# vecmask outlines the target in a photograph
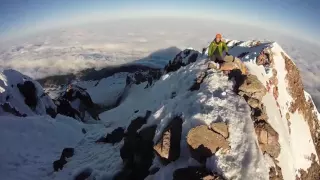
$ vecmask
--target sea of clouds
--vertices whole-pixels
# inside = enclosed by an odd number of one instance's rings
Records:
[[[86,68],[100,68],[111,65],[123,64],[137,60],[142,59],[146,60],[152,52],[171,47],[182,49],[190,47],[200,50],[207,45],[214,37],[217,32],[221,33],[229,39],[246,40],[250,40],[254,39],[263,40],[277,41],[295,62],[301,71],[305,88],[312,96],[317,106],[320,107],[320,58],[319,45],[314,44],[278,33],[276,29],[265,30],[250,26],[229,23],[210,20],[186,19],[158,19],[122,20],[91,24],[80,26],[57,29],[40,33],[17,39],[13,41],[0,42],[0,70],[11,68],[21,71],[21,72],[34,78],[40,78],[52,75],[60,74],[73,73]],[[171,54],[164,57],[170,58],[175,51],[171,50]]]

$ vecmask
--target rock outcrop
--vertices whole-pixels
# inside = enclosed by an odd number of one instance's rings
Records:
[[[110,133],[109,133],[104,137],[103,137],[96,141],[98,143],[110,143],[114,145],[115,143],[119,143],[123,138],[125,134],[124,131],[125,130],[121,127],[119,127],[115,129]]]
[[[160,78],[162,74],[160,70],[156,69],[155,70],[139,71],[138,71],[134,73],[129,73],[127,76],[126,81],[126,85],[135,84],[140,84],[144,82],[148,82],[148,83],[145,88],[152,86],[152,84]]]
[[[168,73],[170,72],[177,71],[180,67],[185,66],[196,61],[199,56],[202,54],[197,51],[192,49],[186,49],[177,54],[175,58],[166,65],[164,69],[164,73]]]
[[[194,128],[189,131],[187,137],[187,141],[192,157],[201,163],[205,163],[206,159],[210,157],[216,153],[220,148],[224,151],[228,150],[230,148],[228,142],[224,137],[224,136],[215,132],[205,125],[201,125]]]
[[[289,110],[292,114],[293,113],[297,111],[303,115],[309,126],[310,130],[316,149],[318,157],[320,157],[320,143],[319,134],[320,126],[318,117],[315,111],[314,110],[315,108],[313,103],[310,99],[308,100],[306,99],[302,81],[299,70],[290,58],[288,57],[283,53],[281,53],[281,54],[285,61],[285,69],[287,70],[286,79],[288,82],[288,90],[293,99],[293,100],[290,105]]]
[[[136,120],[132,121],[127,130],[124,140],[124,144],[120,150],[120,155],[123,161],[123,166],[122,170],[117,173],[114,177],[115,180],[129,180],[131,179],[142,180],[150,174],[149,169],[152,164],[154,158],[153,147],[153,140],[156,130],[156,126],[147,127],[137,132],[137,130],[141,128],[143,124],[145,124],[151,113],[152,112],[148,111],[147,112],[144,118],[140,118],[141,120]]]
[[[247,75],[244,81],[240,86],[239,89],[239,95],[246,97],[253,98],[259,101],[261,101],[263,96],[267,93],[266,89],[263,85],[258,79],[255,75],[248,74],[250,75]]]
[[[180,144],[183,120],[179,117],[174,117],[168,125],[164,130],[161,137],[158,141],[154,147],[154,149],[158,156],[166,163],[168,163],[174,161],[178,159],[180,155]]]
[[[25,81],[24,83],[18,84],[17,85],[18,88],[20,92],[24,97],[24,100],[27,105],[33,110],[35,110],[36,107],[38,102],[37,97],[37,90],[33,82],[29,81]]]
[[[58,171],[63,169],[64,165],[68,162],[67,161],[66,159],[72,157],[74,154],[74,148],[64,148],[62,152],[59,160],[54,161],[53,164],[54,171]]]
[[[74,85],[69,85],[65,92],[62,93],[60,97],[59,97],[55,100],[54,101],[57,107],[57,113],[68,116],[84,121],[91,119],[99,120],[99,118],[98,114],[100,109],[101,109],[99,105],[95,104],[91,99],[90,95],[86,91],[86,90],[78,86]]]
[[[262,151],[267,153],[274,158],[276,158],[279,156],[281,148],[279,142],[279,136],[277,132],[265,121],[254,122],[255,130],[256,134],[257,134],[259,145]]]

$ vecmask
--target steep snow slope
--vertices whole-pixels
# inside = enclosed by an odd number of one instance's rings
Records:
[[[46,179],[49,175],[53,173],[52,164],[53,160],[58,158],[63,148],[68,147],[73,147],[82,139],[83,135],[81,132],[81,127],[84,126],[73,119],[58,115],[56,119],[53,119],[48,116],[36,116],[23,118],[19,117],[5,116],[0,116],[0,143],[1,141],[0,156],[1,161],[0,170],[0,176],[2,180],[17,180]]]
[[[261,51],[252,50],[260,47],[252,47],[251,42],[241,42],[237,41],[238,46],[231,50],[231,54],[238,55],[240,54],[233,54],[239,50],[249,52],[242,58],[249,70],[249,72],[257,76],[260,81],[266,86],[269,92],[263,99],[263,103],[266,107],[267,113],[269,118],[269,122],[276,130],[279,134],[281,147],[281,153],[279,159],[279,164],[282,169],[283,179],[295,179],[297,175],[300,178],[300,171],[303,170],[307,171],[313,161],[312,156],[315,155],[315,159],[319,164],[318,155],[315,146],[317,137],[315,133],[311,134],[319,125],[319,116],[317,110],[314,108],[311,115],[305,113],[306,109],[311,109],[312,107],[307,105],[301,109],[293,109],[296,104],[303,104],[310,100],[312,101],[310,95],[305,98],[297,99],[297,97],[304,97],[304,93],[300,75],[297,69],[290,69],[290,64],[294,65],[293,60],[292,62],[277,43],[270,43],[262,49],[268,57],[269,62],[262,66],[257,65],[257,59],[261,57]],[[315,115],[317,116],[311,120],[307,117]],[[295,84],[291,84],[293,80]],[[298,92],[300,88],[302,91]],[[308,126],[310,122],[312,125]]]
[[[71,86],[70,99],[67,90],[61,94],[75,110],[82,96],[74,96],[78,92],[103,109],[95,124],[83,124],[60,115],[54,120],[46,116],[27,117],[27,119],[2,116],[8,120],[0,122],[6,125],[0,133],[8,148],[0,148],[1,155],[8,166],[0,166],[1,177],[12,177],[8,179],[58,179],[74,179],[81,176],[99,180],[115,179],[179,179],[178,172],[186,167],[189,174],[193,172],[191,166],[207,169],[212,176],[216,175],[223,179],[251,179],[255,180],[276,179],[317,179],[320,168],[318,159],[320,148],[318,140],[319,126],[319,115],[309,94],[304,91],[298,69],[277,43],[252,41],[245,42],[233,40],[227,42],[231,54],[244,62],[250,75],[237,75],[233,71],[228,75],[220,71],[207,69],[206,51],[204,54],[192,49],[187,49],[181,52],[161,71],[141,71],[133,73],[117,73],[112,76],[98,80],[74,82]],[[49,154],[39,153],[42,161],[27,160],[28,165],[21,169],[10,164],[17,164],[22,159],[19,154],[26,153],[32,138],[40,143],[33,147],[30,153],[37,152],[39,145],[43,143],[43,151]],[[53,162],[59,158],[59,152],[66,147],[73,147],[75,152],[60,171],[54,173],[48,158]],[[30,136],[21,133],[20,121],[27,125],[37,124],[29,128]],[[7,141],[11,138],[19,140],[24,137],[29,138],[19,145]],[[38,139],[41,135],[55,140],[42,142]],[[241,94],[247,90],[256,93],[251,97]],[[255,99],[259,90],[267,92],[259,94],[264,97]],[[17,127],[7,131],[7,124]],[[85,128],[86,134],[81,134],[80,128]],[[26,171],[33,166],[38,168],[33,168],[31,174]],[[195,149],[196,143],[202,144]],[[19,173],[11,174],[14,170]],[[51,128],[52,121],[55,126]]]

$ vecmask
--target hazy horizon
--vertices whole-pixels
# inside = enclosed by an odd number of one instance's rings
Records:
[[[279,2],[275,0],[260,0],[262,1],[246,0],[241,1],[233,0],[218,1],[200,0],[195,1],[191,0],[178,0],[174,1],[164,0],[143,0],[131,1],[127,0],[111,1],[110,0],[104,1],[71,0],[67,1],[61,0],[54,1],[44,0],[31,0],[27,1],[19,0],[3,0],[0,5],[0,34],[0,38],[9,37],[20,36],[25,33],[29,33],[56,28],[61,28],[73,25],[99,21],[101,22],[112,19],[115,20],[123,18],[168,17],[178,17],[204,19],[212,19],[234,23],[238,23],[246,25],[251,25],[262,28],[276,31],[303,39],[315,42],[320,42],[320,36],[318,32],[320,28],[320,24],[318,21],[319,16],[320,2],[313,0],[302,1],[298,0],[285,0]]]

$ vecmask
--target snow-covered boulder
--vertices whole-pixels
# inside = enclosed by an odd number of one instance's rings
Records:
[[[17,71],[13,70],[5,70],[0,73],[0,116],[7,115],[24,116],[43,115],[48,114],[53,117],[57,116],[56,115],[56,107],[51,99],[44,91],[40,84],[29,77],[24,75]]]

